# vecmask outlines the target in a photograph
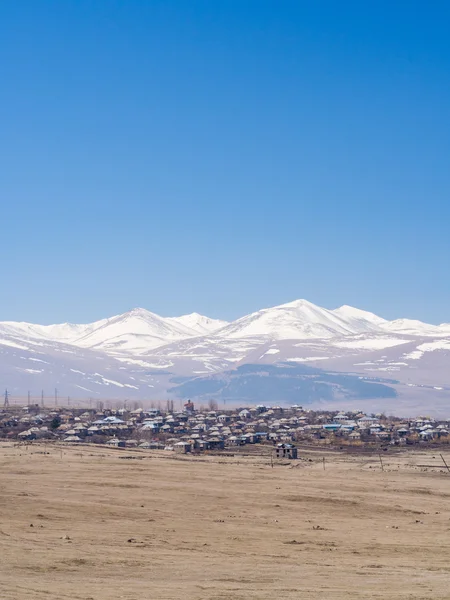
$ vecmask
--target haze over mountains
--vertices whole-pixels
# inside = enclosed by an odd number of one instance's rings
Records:
[[[0,381],[12,394],[25,395],[29,389],[35,394],[56,388],[65,396],[138,398],[144,400],[192,397],[202,401],[212,397],[220,401],[239,402],[291,402],[327,405],[336,402],[362,406],[367,402],[392,412],[418,410],[433,412],[445,410],[450,396],[450,324],[432,325],[409,319],[386,320],[372,313],[348,306],[329,311],[304,300],[297,301],[258,311],[229,323],[195,314],[178,317],[162,317],[142,308],[89,324],[59,324],[46,326],[17,322],[0,322]]]

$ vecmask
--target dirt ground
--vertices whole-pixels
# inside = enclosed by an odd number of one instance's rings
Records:
[[[269,459],[261,457],[179,457],[163,452],[116,450],[99,447],[17,447],[0,444],[0,600],[143,600],[346,599],[353,598],[450,599],[450,476],[436,451],[384,455],[385,472],[381,471],[379,458],[328,453],[324,471],[321,453],[301,452],[302,460],[271,466]],[[444,455],[450,464],[450,452]]]

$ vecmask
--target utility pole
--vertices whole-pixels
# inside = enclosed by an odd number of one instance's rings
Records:
[[[55,402],[55,406],[59,405],[58,404],[58,394],[57,396],[58,392],[56,387],[55,390],[55,396],[54,394]]]
[[[30,406],[30,391],[28,391],[27,401],[27,405]]]
[[[444,464],[449,472],[450,472],[450,469],[442,454],[440,454],[442,461],[443,459]]]
[[[9,400],[9,396],[7,388],[5,391],[4,400],[4,407],[6,408],[10,406]]]

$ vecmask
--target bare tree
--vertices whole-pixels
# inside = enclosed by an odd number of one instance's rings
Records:
[[[208,406],[211,411],[217,411],[218,407],[218,403],[214,399],[210,399],[208,402]]]

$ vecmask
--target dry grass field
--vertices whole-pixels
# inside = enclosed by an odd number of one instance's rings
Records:
[[[442,470],[440,456],[434,452],[407,453],[384,456],[385,472],[381,472],[379,458],[328,453],[324,471],[321,454],[301,452],[303,460],[271,467],[267,458],[176,457],[168,453],[110,450],[100,447],[67,448],[35,446],[27,448],[0,444],[0,600],[148,600],[341,599],[359,598],[433,599],[450,598],[450,474]]]

